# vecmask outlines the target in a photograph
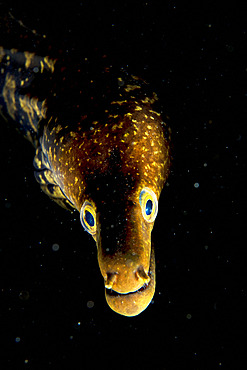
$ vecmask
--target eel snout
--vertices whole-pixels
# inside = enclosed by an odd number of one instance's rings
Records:
[[[142,312],[148,306],[152,299],[155,291],[155,262],[154,251],[152,247],[150,262],[150,266],[147,273],[142,265],[131,272],[127,269],[120,273],[112,272],[108,272],[105,281],[105,293],[107,302],[111,309],[120,314],[126,316],[135,316]]]

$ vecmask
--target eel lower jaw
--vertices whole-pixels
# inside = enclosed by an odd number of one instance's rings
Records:
[[[155,290],[155,264],[154,251],[152,247],[149,272],[150,281],[137,290],[133,292],[125,293],[120,293],[115,291],[112,289],[105,288],[105,292],[106,300],[111,309],[116,312],[122,315],[127,316],[135,316],[139,314],[146,309],[146,308],[150,303],[153,297]]]

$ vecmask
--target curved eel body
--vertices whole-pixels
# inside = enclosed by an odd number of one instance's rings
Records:
[[[151,245],[151,233],[157,213],[159,197],[169,172],[169,131],[158,112],[154,108],[157,97],[143,80],[126,72],[123,68],[116,72],[113,67],[103,67],[95,77],[81,71],[85,67],[77,68],[72,84],[67,70],[59,62],[47,57],[40,57],[30,53],[7,50],[0,47],[0,105],[2,115],[16,122],[20,131],[32,142],[36,150],[34,160],[35,176],[43,191],[59,204],[67,208],[74,208],[79,211],[82,225],[93,237],[97,246],[99,267],[104,280],[107,304],[117,313],[127,316],[135,316],[144,310],[153,298],[155,287],[155,262],[154,251]]]

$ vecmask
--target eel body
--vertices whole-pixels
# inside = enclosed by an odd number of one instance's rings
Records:
[[[91,63],[84,60],[71,78],[69,69],[64,68],[62,63],[47,57],[42,57],[32,53],[6,49],[0,47],[0,111],[3,117],[14,122],[23,135],[34,145],[36,151],[34,161],[35,176],[43,191],[60,205],[66,208],[76,208],[79,212],[82,225],[87,232],[91,234],[97,245],[99,267],[104,280],[106,300],[109,306],[117,313],[127,316],[136,316],[148,306],[153,297],[155,289],[155,262],[154,251],[151,244],[151,233],[158,210],[158,201],[169,171],[170,158],[169,151],[169,131],[160,114],[154,108],[157,98],[146,82],[122,69],[116,71],[112,66],[103,68],[95,75],[82,71],[85,66]]]

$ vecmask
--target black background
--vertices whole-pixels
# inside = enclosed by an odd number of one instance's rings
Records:
[[[246,262],[245,251],[243,212],[246,201],[244,173],[246,168],[244,159],[247,89],[246,82],[247,60],[246,55],[247,21],[245,9],[240,3],[204,2],[152,1],[124,1],[118,2],[80,1],[71,3],[47,6],[26,2],[13,6],[0,4],[1,14],[9,12],[30,28],[47,35],[46,42],[78,59],[97,48],[124,66],[128,65],[137,74],[148,80],[160,98],[161,108],[172,129],[173,161],[172,170],[159,202],[159,213],[152,236],[156,251],[157,273],[157,287],[153,302],[142,314],[133,318],[122,317],[110,310],[105,301],[103,282],[98,268],[95,242],[82,230],[77,213],[68,213],[47,198],[40,190],[33,176],[32,159],[34,154],[33,149],[10,125],[1,120],[1,179],[0,183],[1,219],[0,249],[1,277],[1,333],[3,344],[0,348],[2,369],[60,369],[62,365],[70,369],[94,368],[100,366],[111,368],[148,369],[244,369],[244,326],[246,322],[246,288],[244,280]],[[59,245],[59,251],[52,250],[54,243]]]

